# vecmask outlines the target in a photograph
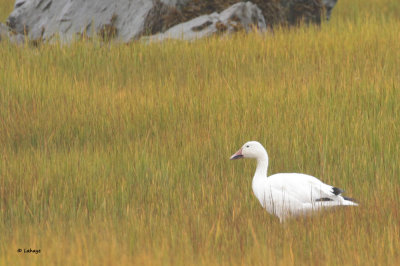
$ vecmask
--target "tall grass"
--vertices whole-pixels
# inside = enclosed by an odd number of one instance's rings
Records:
[[[229,38],[212,38],[191,43],[169,42],[158,44],[101,45],[95,42],[77,42],[68,46],[44,45],[38,48],[15,47],[4,42],[0,43],[0,214],[0,265],[40,265],[63,264],[71,265],[150,264],[174,265],[193,264],[257,264],[266,265],[375,264],[396,265],[400,259],[399,220],[400,196],[400,103],[400,65],[399,20],[393,12],[385,18],[371,8],[371,15],[360,6],[361,1],[356,1],[347,9],[339,5],[330,24],[289,30],[279,29],[267,36],[239,34]],[[306,219],[293,220],[284,225],[263,210],[251,192],[251,179],[256,165],[251,161],[230,162],[228,157],[247,140],[259,140],[267,148],[270,158],[270,174],[281,172],[300,172],[314,175],[326,182],[342,188],[360,201],[360,207],[324,212]],[[41,249],[40,255],[17,253],[18,248]],[[360,18],[341,15],[356,10]],[[379,6],[380,2],[370,0],[366,6]],[[397,1],[385,1],[398,8]]]
[[[12,11],[14,6],[14,1],[10,0],[0,0],[0,22],[4,22],[9,15]]]

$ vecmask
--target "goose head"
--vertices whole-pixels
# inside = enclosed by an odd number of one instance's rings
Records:
[[[249,141],[244,144],[237,152],[230,157],[230,160],[245,158],[253,158],[258,159],[265,156],[266,155],[266,151],[264,147],[259,142],[255,141]]]

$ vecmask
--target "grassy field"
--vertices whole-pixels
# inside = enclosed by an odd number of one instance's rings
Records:
[[[231,38],[211,38],[193,43],[171,42],[160,44],[99,45],[95,42],[79,42],[68,46],[44,45],[39,48],[15,47],[4,42],[0,46],[0,265],[189,265],[227,265],[396,265],[400,260],[400,3],[396,0],[339,1],[331,22],[320,27],[303,27],[291,30],[277,29],[267,36],[238,34]],[[281,172],[301,172],[317,176],[326,182],[345,189],[347,195],[358,199],[361,206],[321,213],[306,219],[292,220],[284,225],[263,210],[250,190],[256,162],[248,160],[229,161],[229,157],[247,140],[259,140],[266,147],[270,157],[270,174]],[[4,22],[11,8],[9,1],[0,0],[0,15]],[[40,254],[17,253],[18,249],[40,249]]]

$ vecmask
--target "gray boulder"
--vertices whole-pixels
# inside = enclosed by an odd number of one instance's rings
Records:
[[[322,4],[324,5],[326,12],[326,19],[329,20],[330,20],[331,15],[332,11],[332,10],[336,4],[338,0],[322,0]]]
[[[172,4],[181,2],[177,0],[162,0],[158,1],[146,0],[116,0],[112,1],[108,0],[16,0],[14,9],[7,20],[7,25],[13,30],[21,34],[25,34],[32,40],[49,40],[58,35],[62,41],[70,41],[77,35],[83,35],[90,36],[94,33],[119,39],[126,42],[136,38],[142,34],[144,30],[144,23],[149,12],[159,3]]]
[[[267,26],[262,11],[254,4],[250,2],[240,2],[231,6],[220,13],[214,13],[207,15],[200,16],[189,21],[176,25],[165,32],[142,38],[142,40],[151,42],[156,41],[162,41],[166,39],[170,39],[193,40],[209,36],[218,33],[229,33],[241,30],[249,31],[253,29],[257,29],[260,31],[267,31]]]
[[[10,30],[10,28],[5,25],[1,23],[0,24],[0,41],[4,41],[7,40],[15,44],[23,44],[25,40],[24,36],[21,34],[15,33]]]

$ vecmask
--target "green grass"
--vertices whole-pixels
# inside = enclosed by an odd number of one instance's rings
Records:
[[[278,29],[266,36],[237,34],[231,38],[212,38],[191,43],[171,42],[160,44],[99,45],[95,42],[78,42],[67,46],[43,45],[39,48],[15,47],[4,42],[0,43],[0,265],[111,265],[141,264],[168,265],[207,264],[306,265],[396,265],[400,259],[400,154],[400,80],[399,5],[396,1],[369,1],[363,6],[359,0],[346,4],[340,0],[331,22],[320,27],[304,27],[291,30]],[[229,161],[229,157],[247,140],[259,140],[266,147],[270,157],[270,174],[281,172],[300,172],[310,174],[347,191],[346,195],[358,198],[361,206],[320,213],[308,219],[293,220],[284,225],[263,210],[250,189],[256,163],[249,160]],[[17,254],[17,248],[42,249],[40,254]],[[377,11],[383,2],[389,6],[385,17]]]

